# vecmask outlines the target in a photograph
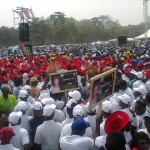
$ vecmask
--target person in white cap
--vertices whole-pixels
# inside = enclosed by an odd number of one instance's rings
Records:
[[[29,121],[30,128],[30,132],[31,142],[34,143],[34,139],[36,130],[38,126],[42,124],[44,121],[43,111],[43,107],[41,103],[42,102],[35,101],[32,108],[33,110],[34,118]]]
[[[143,73],[141,72],[136,72],[135,74],[137,78],[135,82],[133,84],[132,89],[136,88],[140,85],[142,85],[146,87],[146,86],[142,80],[143,78]]]
[[[26,90],[27,91],[29,96],[28,95],[27,102],[28,102],[32,104],[35,102],[35,99],[30,95],[31,91],[31,87],[28,85],[26,85],[22,87],[22,90]]]
[[[54,113],[56,106],[57,105],[52,104],[50,105],[46,105],[43,110],[43,115],[45,118],[45,119],[44,123],[37,127],[36,133],[35,136],[34,142],[37,146],[38,147],[42,146],[42,150],[49,150],[47,149],[54,150],[59,150],[59,139],[62,127],[62,125],[60,123],[56,122],[54,122],[53,117],[54,117]]]
[[[26,129],[28,132],[29,134],[29,128],[30,130],[29,126],[30,128],[29,123],[29,121],[33,118],[31,116],[27,116],[26,112],[27,110],[27,103],[23,101],[20,101],[16,106],[14,110],[15,111],[17,112],[18,111],[22,112],[21,120],[21,124],[20,124],[22,128]]]
[[[65,119],[65,116],[63,112],[61,110],[55,109],[54,117],[54,121],[62,123],[62,121],[66,120]],[[43,107],[47,105],[49,105],[54,104],[55,106],[55,102],[53,98],[43,98],[41,101],[41,102],[43,105]]]
[[[102,101],[102,112],[103,120],[101,124],[100,125],[100,136],[105,135],[106,135],[104,128],[106,120],[111,114],[113,110],[112,111],[113,106],[112,108],[112,103],[107,100],[106,99],[103,103]]]
[[[9,122],[11,126],[12,127],[15,134],[15,136],[13,136],[11,140],[11,145],[12,143],[14,147],[19,149],[22,150],[29,150],[29,145],[30,147],[29,142],[30,144],[29,137],[27,130],[23,128],[20,126],[21,122],[21,118],[22,112],[12,112],[9,116]]]
[[[73,109],[77,104],[77,103],[74,99],[70,99],[70,101],[69,99],[66,105],[66,111],[68,115],[64,121],[62,122],[62,126],[66,126],[64,125],[71,123],[74,119],[73,113]]]
[[[87,115],[88,116],[84,118],[85,121],[90,123],[90,126],[92,130],[93,136],[95,136],[96,126],[96,119],[97,115],[96,117],[97,107],[94,107],[90,109],[86,109],[88,110]],[[89,108],[88,104],[89,106],[89,101],[87,105]]]
[[[134,113],[135,109],[135,105],[137,100],[141,97],[142,97],[147,94],[147,90],[145,86],[141,85],[139,86],[138,87],[133,89],[135,97],[135,99],[131,104],[131,108],[130,108]]]
[[[32,105],[30,102],[27,102],[28,100],[29,95],[27,91],[25,90],[20,90],[18,102],[23,101],[27,103],[27,111],[26,112],[27,116],[32,116],[33,115],[32,108],[31,109]]]
[[[129,108],[131,104],[131,99],[129,95],[125,94],[121,95],[123,96],[118,96],[119,100],[120,98],[119,106],[121,107],[121,111],[122,111],[128,114],[129,120],[129,122],[126,128],[125,129],[124,133],[126,140],[127,144],[128,143],[132,140],[131,129],[132,122],[134,119],[134,117],[132,113]]]
[[[83,137],[83,136],[85,133],[87,128],[91,126],[90,125],[89,122],[84,122],[86,121],[82,118],[78,118],[74,120],[71,127],[72,131],[71,135],[69,136],[62,137],[60,140],[60,146],[62,150],[89,150],[93,148],[94,147],[94,143],[93,139],[92,139],[88,137]]]
[[[74,119],[78,118],[79,117],[84,117],[84,110],[82,106],[78,105],[76,105],[73,109],[73,113]],[[68,124],[67,123],[64,127],[63,125],[62,131],[60,137],[60,138],[67,135],[71,135],[71,128],[72,122]],[[89,128],[91,127],[87,128],[85,134],[83,135],[91,138],[93,138],[93,136],[91,128]]]
[[[121,95],[123,96],[118,96],[119,100],[120,98],[119,104],[120,108],[121,106],[121,111],[123,111],[127,113],[129,117],[129,120],[132,121],[133,119],[133,115],[129,108],[131,104],[131,99],[129,95],[125,94]]]
[[[85,116],[87,112],[86,106],[82,103],[81,97],[81,93],[79,91],[75,90],[73,91],[68,92],[68,95],[70,99],[73,99],[77,101],[78,105],[82,106],[84,109]]]

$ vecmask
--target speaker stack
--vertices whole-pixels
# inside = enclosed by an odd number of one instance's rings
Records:
[[[118,45],[125,45],[127,42],[127,37],[125,36],[118,36]]]
[[[29,23],[20,23],[19,26],[19,40],[22,42],[29,42],[30,33],[29,28]]]

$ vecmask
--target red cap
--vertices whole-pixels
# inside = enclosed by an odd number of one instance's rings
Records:
[[[146,78],[147,77],[150,77],[150,70],[147,70],[145,73]]]
[[[114,131],[118,131],[119,132],[126,126],[129,121],[129,117],[128,117],[127,113],[126,113],[122,111],[117,111],[113,113],[107,118],[107,119],[105,123],[105,124],[104,128],[106,133],[108,134]]]
[[[16,134],[13,132],[13,129],[9,127],[3,127],[0,131],[0,141],[4,143],[6,143],[10,142],[11,138]]]
[[[144,64],[144,62],[138,62],[137,66],[140,67],[142,67]]]
[[[130,74],[131,70],[132,69],[127,67],[124,71],[124,73],[125,75]]]

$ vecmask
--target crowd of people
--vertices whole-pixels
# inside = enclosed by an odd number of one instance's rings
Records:
[[[10,55],[7,57],[0,58],[0,150],[86,150],[150,150],[150,54],[150,43],[140,43],[138,44],[134,44],[129,48],[125,46],[119,47],[118,45],[114,44],[99,46],[89,44],[79,45],[73,45],[61,46],[59,50],[55,46],[46,53],[40,52],[36,54],[28,54]],[[90,78],[107,71],[113,68],[117,69],[115,80],[115,90],[109,99],[105,99],[101,104],[102,108],[101,109],[97,106],[90,108],[90,92],[91,88]],[[50,80],[50,74],[63,71],[74,70],[74,68],[77,72],[79,89],[55,94],[53,92],[53,86]],[[55,84],[56,88],[59,88],[57,78]]]

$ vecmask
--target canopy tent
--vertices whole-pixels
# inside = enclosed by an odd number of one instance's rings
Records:
[[[145,35],[146,33],[146,38],[150,38],[150,28],[148,31],[143,34],[139,36],[135,37],[135,39],[145,39]]]

